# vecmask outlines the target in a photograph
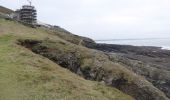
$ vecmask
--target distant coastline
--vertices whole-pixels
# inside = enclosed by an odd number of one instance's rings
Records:
[[[152,40],[165,39],[170,39],[170,37],[166,38],[133,38],[119,39],[99,39],[94,41],[124,41],[131,40],[129,41],[140,40]]]
[[[126,45],[139,46],[150,46],[161,47],[163,49],[170,50],[170,38],[131,38],[131,39],[129,38],[127,39],[108,39],[94,40],[98,43],[102,43],[111,44]]]

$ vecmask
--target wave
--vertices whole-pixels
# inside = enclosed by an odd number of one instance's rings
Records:
[[[170,46],[162,46],[161,50],[162,49],[167,50],[170,50]]]

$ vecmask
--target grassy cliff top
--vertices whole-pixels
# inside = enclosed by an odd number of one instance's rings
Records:
[[[2,6],[0,6],[0,13],[9,14],[15,11],[12,10],[7,8],[6,8]]]
[[[17,44],[17,39],[34,39],[38,40],[49,39],[53,41],[62,41],[71,44],[73,44],[61,38],[62,32],[55,32],[48,30],[40,28],[31,28],[23,25],[17,22],[4,20],[5,19],[0,19],[0,76],[0,100],[133,100],[133,98],[112,87],[108,87],[100,83],[86,80],[73,73],[68,70],[61,67],[57,64],[46,58],[39,55],[35,54],[31,51]],[[55,35],[60,33],[60,36]]]

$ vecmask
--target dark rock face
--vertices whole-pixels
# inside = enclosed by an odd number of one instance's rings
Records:
[[[111,86],[115,87],[128,94],[132,96],[137,100],[168,100],[164,95],[164,94],[154,87],[148,82],[141,78],[142,79],[136,79],[136,81],[132,81],[132,83],[127,77],[128,74],[126,73],[131,73],[130,71],[124,72],[118,71],[116,76],[112,71],[117,69],[116,67],[114,68],[111,67],[112,66],[114,67],[112,63],[115,62],[120,62],[121,64],[121,55],[120,57],[119,55],[120,59],[114,58],[116,57],[111,54],[106,53],[108,58],[103,58],[100,60],[94,60],[94,62],[92,64],[85,67],[82,67],[83,62],[84,58],[81,55],[79,50],[76,50],[76,48],[67,48],[66,44],[61,42],[57,43],[48,41],[42,42],[44,41],[28,40],[20,40],[19,43],[27,48],[28,48],[34,52],[48,58],[63,67],[68,69],[73,72],[85,78],[85,79],[97,81],[101,82],[105,82],[105,84]],[[110,65],[111,69],[107,70],[103,67],[106,62],[109,62]],[[86,41],[85,45],[87,45],[90,43],[94,43],[89,40],[88,42]],[[130,60],[128,58],[125,61],[129,62]],[[58,47],[57,48],[52,45],[50,44],[53,44]],[[61,48],[60,49],[61,46],[60,45],[64,46]],[[133,76],[131,77],[135,77],[137,76]]]
[[[48,46],[39,45],[43,42],[42,41],[30,40],[26,40],[24,41],[20,41],[21,45],[23,45],[30,49],[34,52],[38,54],[40,54],[48,58],[53,61],[58,62],[56,63],[63,67],[68,69],[73,72],[77,72],[80,66],[80,61],[79,57],[76,56],[75,52],[71,52],[66,54],[59,52],[56,50],[46,47]]]
[[[162,91],[169,97],[170,97],[170,83],[169,85],[170,79],[170,71],[165,68],[169,66],[167,66],[165,67],[161,65],[156,64],[152,62],[149,62],[149,60],[146,62],[145,62],[142,60],[137,59],[135,60],[131,59],[124,55],[120,54],[119,57],[121,57],[116,60],[119,61],[117,62],[130,66],[126,68],[133,70],[136,73],[143,76],[156,87]]]
[[[99,50],[106,52],[110,59],[111,60],[122,64],[127,65],[127,68],[138,74],[143,76],[156,87],[162,91],[170,98],[170,51],[168,50],[162,50],[161,48],[157,47],[141,47],[125,45],[121,45],[105,44],[88,44],[87,47]]]

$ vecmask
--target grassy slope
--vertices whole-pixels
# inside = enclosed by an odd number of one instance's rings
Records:
[[[41,39],[49,38],[56,41],[60,40],[61,41],[65,41],[53,35],[49,32],[42,29],[34,29],[26,27],[15,22],[7,21],[0,19],[0,91],[0,100],[57,100],[96,100],[131,100],[132,98],[113,88],[107,87],[96,82],[88,81],[74,74],[67,70],[62,68],[58,65],[47,59],[41,56],[37,55],[26,49],[16,44],[16,39],[24,38]]]
[[[9,14],[13,12],[15,12],[10,9],[6,8],[2,6],[0,6],[0,13]]]

